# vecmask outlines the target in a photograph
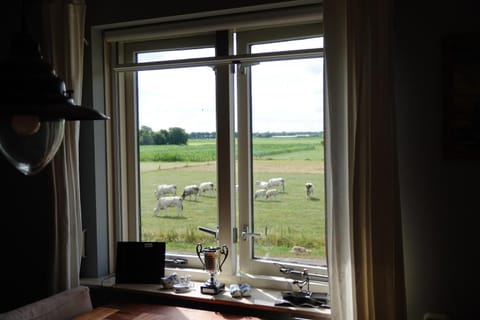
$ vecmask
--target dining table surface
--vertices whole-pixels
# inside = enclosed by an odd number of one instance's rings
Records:
[[[195,320],[261,320],[261,318],[246,316],[222,313],[214,311],[203,310],[183,307],[156,304],[138,303],[123,303],[116,305],[108,305],[96,307],[90,311],[74,318],[74,320],[99,320],[103,319],[108,320]]]

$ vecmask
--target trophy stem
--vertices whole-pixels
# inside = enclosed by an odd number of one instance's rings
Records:
[[[210,279],[206,281],[206,285],[214,285],[218,282],[217,281],[215,278],[214,273],[210,273]]]
[[[210,277],[201,287],[201,293],[204,294],[216,295],[224,291],[225,287],[225,284],[220,282],[215,279],[215,274],[216,273],[212,272],[210,273]]]

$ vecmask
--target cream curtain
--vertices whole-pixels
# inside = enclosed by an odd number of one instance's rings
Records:
[[[406,313],[399,194],[398,186],[394,107],[392,55],[393,0],[324,0],[326,81],[326,125],[327,239],[331,300],[333,318],[339,320],[373,320],[406,319]]]
[[[52,287],[52,292],[57,292],[78,286],[82,248],[82,237],[79,174],[79,121],[66,121],[64,141],[53,161],[52,165],[55,199],[55,228],[54,257],[52,269],[53,278]],[[43,15],[44,46],[43,50],[46,58],[52,63],[57,73],[65,82],[68,90],[73,90],[73,97],[76,104],[81,104],[83,71],[85,4],[84,0],[44,0],[42,9]]]

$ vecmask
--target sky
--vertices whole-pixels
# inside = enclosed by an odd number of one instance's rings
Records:
[[[311,59],[265,62],[252,66],[252,120],[253,132],[280,132],[323,131],[323,63],[321,58]],[[183,128],[187,132],[215,132],[215,75],[212,67],[195,67],[145,71],[138,71],[139,126],[147,126],[156,131],[173,127]],[[212,56],[214,53],[213,49],[195,49],[140,54],[138,58],[139,62],[144,62]],[[292,47],[292,42],[260,45],[252,47],[252,53],[279,51]],[[302,48],[324,46],[318,42],[301,42]]]

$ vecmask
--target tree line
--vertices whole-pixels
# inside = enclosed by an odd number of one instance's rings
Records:
[[[188,135],[183,128],[176,127],[172,127],[167,130],[163,129],[155,132],[150,127],[146,126],[142,126],[139,132],[139,144],[142,145],[186,145],[188,141]]]
[[[191,132],[189,135],[184,129],[177,127],[172,127],[167,130],[163,129],[155,132],[148,126],[142,126],[139,132],[139,145],[186,145],[189,139],[216,139],[216,132]],[[261,133],[252,133],[253,137],[261,138],[282,137],[295,137],[306,136],[313,137],[318,136],[323,137],[323,132],[263,132]],[[235,133],[235,137],[237,137],[237,133]]]

